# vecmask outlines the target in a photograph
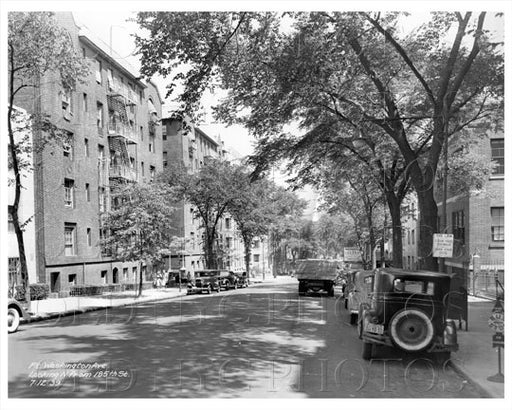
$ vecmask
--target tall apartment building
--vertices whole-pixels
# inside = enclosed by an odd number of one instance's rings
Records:
[[[418,253],[419,231],[420,227],[419,220],[419,214],[417,200],[417,196],[415,192],[413,192],[407,196],[403,202],[402,207],[402,258],[403,268],[405,269],[418,270]]]
[[[480,276],[485,282],[475,284],[486,288],[490,293],[494,292],[494,276],[503,280],[504,272],[504,139],[503,133],[496,133],[489,131],[486,135],[482,135],[476,148],[478,154],[489,161],[494,161],[497,165],[493,173],[487,181],[482,192],[473,192],[469,194],[455,195],[450,191],[447,196],[447,233],[454,234],[454,250],[453,257],[445,259],[446,271],[464,275],[469,271],[470,277],[466,284],[470,292],[475,283],[468,283]],[[439,220],[442,221],[442,193],[439,188],[436,196]]]
[[[222,141],[213,138],[196,126],[189,124],[190,130],[185,130],[182,126],[182,120],[165,114],[162,120],[163,136],[163,164],[164,168],[173,163],[181,163],[192,173],[198,172],[207,157],[226,159],[227,152]],[[177,203],[176,218],[173,228],[176,236],[184,239],[183,248],[171,256],[168,268],[175,273],[183,266],[192,277],[195,271],[206,268],[203,251],[201,221],[195,218],[193,205],[185,202]],[[240,271],[245,270],[244,253],[243,243],[236,229],[235,223],[229,214],[225,214],[217,227],[218,237],[217,248],[219,252],[218,268]]]
[[[65,93],[56,77],[49,75],[41,81],[41,87],[22,94],[15,103],[30,113],[38,111],[49,114],[53,123],[69,133],[69,142],[62,145],[51,144],[34,156],[34,183],[35,271],[29,271],[30,282],[48,283],[52,293],[66,292],[73,284],[113,284],[132,283],[137,276],[137,263],[123,263],[101,252],[100,241],[104,232],[101,221],[102,214],[110,208],[110,191],[114,181],[129,183],[142,183],[150,181],[162,168],[162,134],[157,122],[161,117],[162,101],[155,84],[142,82],[139,75],[113,55],[107,46],[77,25],[71,13],[56,13],[57,22],[67,30],[74,45],[88,61],[92,69],[85,83],[78,83],[76,91]]]

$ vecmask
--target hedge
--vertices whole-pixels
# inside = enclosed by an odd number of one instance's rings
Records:
[[[49,294],[49,285],[42,283],[38,283],[29,285],[30,289],[30,300],[40,300],[48,298]],[[21,301],[25,301],[25,290],[23,286],[19,285],[16,288],[16,300]]]

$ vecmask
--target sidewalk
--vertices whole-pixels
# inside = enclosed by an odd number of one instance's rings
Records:
[[[90,311],[129,305],[145,303],[162,300],[176,298],[187,294],[187,287],[183,286],[180,293],[178,288],[161,288],[147,289],[143,290],[141,297],[135,298],[135,291],[114,292],[108,293],[98,296],[89,296],[58,298],[53,298],[36,301],[32,301],[28,309],[31,318],[22,322],[28,323],[43,320],[83,313]],[[277,278],[268,275],[263,282],[263,278],[251,278],[251,284],[270,283],[281,281]]]
[[[469,296],[468,317],[468,331],[458,329],[458,335],[459,351],[452,354],[452,364],[456,371],[461,373],[479,387],[487,396],[495,398],[504,398],[504,383],[499,383],[488,381],[487,378],[498,373],[498,357],[497,348],[492,348],[492,336],[494,332],[488,325],[488,321],[495,302]],[[504,374],[504,349],[502,349],[502,371]]]

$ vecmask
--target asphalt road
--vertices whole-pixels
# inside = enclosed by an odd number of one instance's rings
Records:
[[[477,389],[450,368],[438,362],[433,355],[407,355],[390,348],[378,348],[376,358],[370,362],[360,359],[361,344],[339,297],[297,297],[297,281],[289,280],[281,283],[264,284],[210,295],[193,295],[155,303],[105,310],[22,326],[18,332],[8,336],[9,366],[9,397],[118,397],[165,398],[184,397],[247,398],[264,397],[287,398],[350,398],[354,397],[417,398],[479,397]]]

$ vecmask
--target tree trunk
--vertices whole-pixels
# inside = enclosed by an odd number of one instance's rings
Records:
[[[249,277],[249,269],[251,254],[251,245],[252,239],[245,239],[244,237],[244,247],[245,265],[247,278],[248,282],[250,282]]]
[[[140,260],[139,278],[139,283],[137,295],[137,298],[141,296],[142,295],[142,291],[143,275],[142,273],[143,269],[143,262],[144,261]]]
[[[432,185],[431,187],[418,193],[418,206],[420,213],[420,237],[418,247],[420,268],[433,271],[438,271],[437,258],[433,257],[432,253],[433,237],[433,233],[437,232],[437,206],[434,197],[434,191]]]
[[[392,266],[398,268],[402,268],[403,252],[402,235],[401,212],[401,202],[395,195],[391,195],[387,194],[387,201],[390,213],[392,225],[392,233],[393,253]]]
[[[206,265],[207,265],[207,269],[217,269],[217,264],[216,255],[214,250],[215,234],[215,228],[205,228],[205,244],[204,248]]]

